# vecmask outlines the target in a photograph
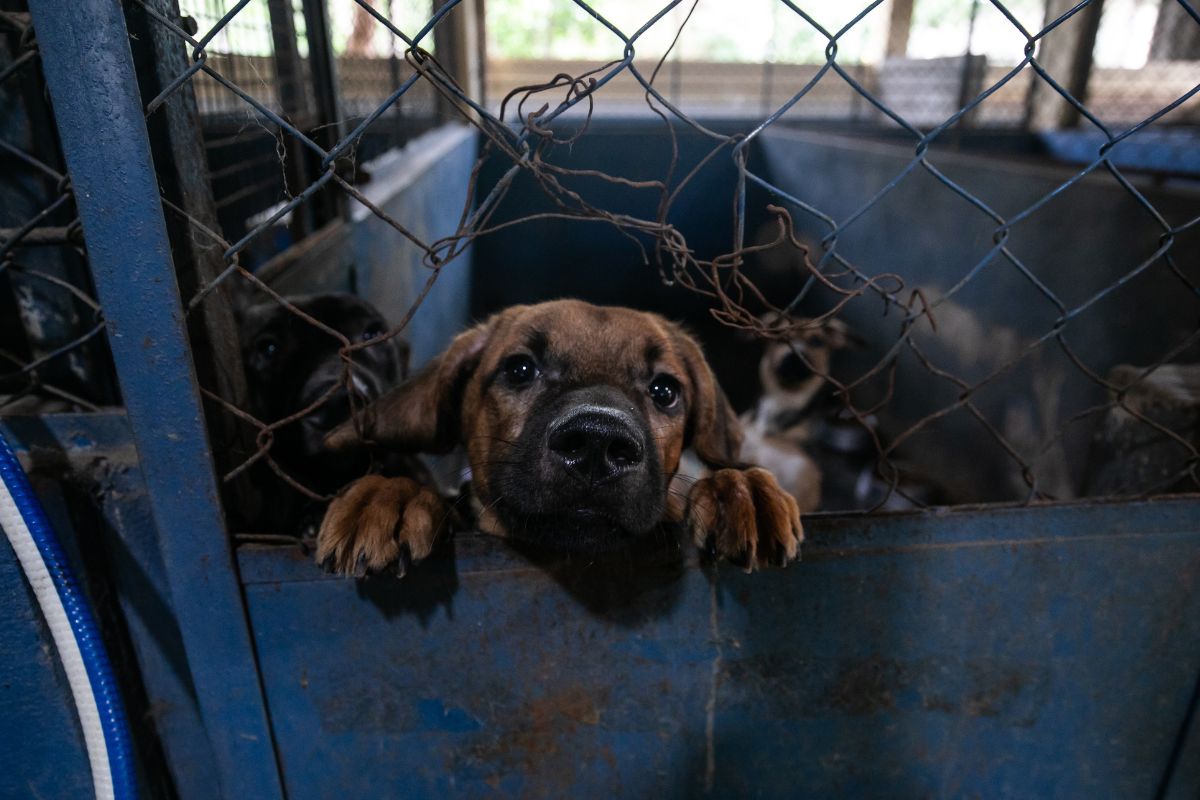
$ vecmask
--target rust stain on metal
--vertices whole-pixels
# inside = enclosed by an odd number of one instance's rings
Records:
[[[487,765],[495,771],[486,779],[489,785],[498,786],[504,775],[516,773],[538,780],[538,787],[526,787],[540,796],[557,797],[566,796],[578,768],[581,754],[571,751],[570,739],[581,728],[599,726],[608,698],[607,690],[597,692],[581,687],[571,687],[561,691],[531,699],[508,718],[509,724],[503,730],[492,730],[487,737],[474,743],[467,752],[468,758],[477,763]],[[596,756],[610,763],[614,761],[613,753],[601,751],[587,754],[588,758]]]
[[[962,709],[969,715],[992,717],[998,716],[1006,707],[1010,699],[1020,694],[1026,683],[1024,676],[1016,671],[1007,671],[994,682],[983,686],[968,697]]]
[[[829,692],[829,706],[851,715],[863,715],[893,708],[895,701],[895,696],[901,682],[901,668],[894,660],[873,656],[860,662],[852,663],[838,675]]]

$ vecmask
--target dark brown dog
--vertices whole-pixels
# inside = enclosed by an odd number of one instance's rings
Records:
[[[470,462],[479,530],[530,541],[560,550],[591,553],[611,549],[645,535],[665,521],[685,522],[694,542],[747,567],[795,559],[803,534],[797,503],[766,470],[738,463],[741,428],[694,339],[659,315],[565,300],[507,309],[455,338],[449,348],[420,374],[382,397],[351,423],[331,432],[326,445],[338,450],[366,442],[405,452],[444,452],[463,444]],[[446,503],[431,490],[408,479],[367,476],[352,484],[330,505],[319,533],[316,557],[342,574],[378,570],[399,562],[400,570],[429,554],[446,516]],[[691,447],[715,472],[693,484],[685,499],[667,492],[684,448]]]
[[[352,352],[349,371],[340,353],[343,342],[329,331],[335,331],[352,343],[375,340],[389,327],[379,311],[359,298],[346,294],[288,296],[290,305],[327,327],[322,331],[277,302],[265,302],[244,306],[238,310],[239,335],[246,375],[250,411],[259,421],[272,422],[303,414],[275,431],[269,454],[280,469],[298,483],[319,494],[332,494],[369,470],[372,461],[362,452],[331,453],[322,445],[326,434],[351,418],[352,402],[351,389],[360,404],[379,398],[407,375],[408,345],[398,339],[389,339]],[[260,460],[255,466],[255,480],[269,497],[263,508],[246,523],[251,531],[270,530],[292,533],[311,524],[314,531],[321,505],[300,493]],[[385,466],[411,469],[407,462]]]

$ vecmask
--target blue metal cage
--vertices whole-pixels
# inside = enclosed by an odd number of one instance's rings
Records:
[[[31,17],[80,230],[118,381],[121,404],[86,413],[5,417],[0,430],[17,448],[91,585],[138,720],[140,778],[147,796],[252,798],[389,796],[638,797],[1195,797],[1200,791],[1200,502],[1194,495],[1118,501],[963,506],[883,515],[815,515],[801,564],[752,575],[692,558],[613,566],[545,560],[480,535],[463,535],[406,579],[343,580],[323,574],[299,544],[230,536],[201,377],[221,356],[199,351],[181,281],[147,107],[141,94],[124,8],[113,2],[30,0]],[[390,170],[377,173],[338,233],[304,241],[305,263],[272,283],[280,293],[349,288],[382,304],[394,319],[423,297],[421,317],[407,330],[418,362],[432,357],[472,313],[567,290],[626,303],[646,272],[610,270],[591,286],[586,261],[629,257],[619,232],[544,227],[480,240],[424,294],[427,267],[397,226],[427,242],[454,236],[463,202],[452,190],[470,179],[480,140],[465,128],[442,128],[413,141]],[[60,676],[34,646],[47,640],[9,553],[0,554],[2,621],[0,795],[77,796],[90,786],[86,757]],[[982,180],[993,206],[1023,208],[1078,184],[1077,212],[1098,228],[1085,247],[1060,252],[1062,292],[1127,280],[1091,266],[1127,241],[1116,225],[1172,240],[1193,275],[1196,250],[1192,222],[1160,232],[1142,204],[1196,216],[1193,188],[1134,190],[1134,212],[1118,205],[1125,186],[959,151],[937,162],[953,175],[939,186]],[[892,141],[780,127],[739,146],[742,160],[703,173],[691,197],[746,184],[745,163],[772,177],[771,198],[851,218],[893,174],[916,168],[937,133],[922,137],[917,155]],[[936,257],[963,263],[998,229],[991,219],[978,229],[922,232],[909,255],[942,280]],[[638,160],[652,147],[689,149],[691,139],[652,141],[652,126],[631,124],[598,131],[600,158]],[[1163,350],[1157,335],[1121,318],[1121,335],[1087,342],[1081,350],[1127,360]],[[696,242],[736,235],[723,209],[698,198],[679,222]],[[1046,315],[1020,305],[1018,275],[997,294],[968,300],[1041,333]],[[837,228],[813,231],[870,262],[893,257],[888,236]],[[318,175],[291,208],[340,180],[337,164],[354,133],[321,144]],[[1157,311],[1162,329],[1195,327],[1195,296],[1181,296]],[[574,237],[581,269],[566,277],[544,243]],[[978,481],[995,480],[993,464],[966,447],[954,468]],[[924,417],[920,385],[900,377],[908,420]],[[511,160],[484,164],[482,187],[510,181]],[[517,180],[513,204],[527,215],[541,202]],[[929,187],[904,188],[896,203],[929,203]],[[1003,414],[1013,398],[980,400],[983,410]],[[864,311],[855,324],[869,334],[881,322]],[[201,46],[180,78],[205,68]],[[958,192],[936,214],[952,220]],[[173,4],[145,2],[152,18]],[[443,3],[431,28],[460,3]],[[820,181],[822,169],[851,172]]]

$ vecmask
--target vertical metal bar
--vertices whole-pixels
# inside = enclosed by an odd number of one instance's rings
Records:
[[[488,61],[486,0],[475,0],[476,46],[475,58],[478,83],[478,94],[475,99],[481,106],[486,108],[488,99],[487,84],[488,70],[487,65]]]
[[[459,23],[460,15],[457,8],[440,21],[433,31],[434,50],[437,60],[450,76],[462,85],[463,76],[460,69],[462,43]],[[439,91],[435,96],[435,112],[438,123],[444,123],[454,118],[456,106]],[[431,11],[435,14],[451,0],[432,0]]]
[[[670,61],[669,65],[671,81],[670,87],[670,96],[673,104],[680,104],[683,99],[681,55],[676,51]]]
[[[217,760],[219,792],[228,798],[282,798],[280,778],[259,675],[230,543],[224,526],[150,150],[121,4],[107,0],[33,0],[30,4],[48,86],[86,240],[97,293],[107,317],[111,347],[147,486],[173,604],[203,719]]]
[[[967,105],[973,96],[972,82],[973,72],[972,66],[973,42],[980,0],[972,0],[969,16],[967,38],[964,56],[964,61],[960,77],[959,100],[959,107],[961,108]]]
[[[1153,32],[1149,49],[1148,60],[1152,62],[1167,61],[1184,61],[1200,59],[1200,25],[1196,25],[1178,0],[1160,0],[1160,6]]]
[[[389,147],[400,147],[403,141],[404,96],[397,100],[389,113],[390,121],[389,127],[390,131],[389,142]],[[394,36],[389,36],[389,49],[388,58],[389,76],[391,91],[398,89],[402,82],[400,67],[400,58],[397,45],[401,40]],[[388,0],[387,4],[386,13],[389,20],[395,23],[397,18],[395,0]]]
[[[181,85],[146,122],[161,195],[187,214],[167,213],[167,223],[177,281],[185,302],[226,269],[221,247],[194,226],[194,222],[212,231],[221,230],[213,198],[198,109],[191,82]],[[233,310],[232,282],[227,282],[188,315],[188,330],[193,362],[201,384],[238,407],[245,407],[247,390]],[[126,20],[143,100],[153,97],[190,66],[184,42],[153,18],[138,4],[129,5]],[[251,455],[256,448],[253,432],[217,403],[208,402],[204,407],[218,472],[223,474]],[[235,509],[243,518],[256,516],[262,500],[249,478],[242,478],[223,485],[226,510]],[[178,0],[144,0],[145,7],[171,20],[180,18]]]
[[[966,107],[977,91],[975,60],[973,56],[973,40],[975,32],[980,0],[972,0],[969,17],[967,38],[960,78],[958,101],[958,108]],[[961,146],[961,135],[963,130],[973,126],[975,112],[973,111],[960,118],[953,131],[953,144],[956,149]]]
[[[772,60],[766,60],[762,66],[762,79],[760,89],[760,108],[762,113],[769,114],[773,112],[774,108],[771,103],[774,83],[773,66]],[[679,103],[674,97],[673,102]]]
[[[302,0],[316,113],[312,135],[316,143],[330,150],[341,138],[344,132],[342,119],[335,57],[325,0]],[[336,218],[345,216],[349,209],[345,194],[330,185],[311,204],[314,208],[314,223],[318,227]]]
[[[310,130],[314,127],[303,77],[302,60],[299,53],[292,0],[267,0],[273,47],[273,59],[279,90],[280,105],[284,118],[301,130]],[[311,182],[308,149],[292,136],[282,135],[287,149],[287,156],[284,169],[288,192],[292,195],[300,194]],[[317,228],[312,205],[306,203],[294,210],[290,226],[294,241],[299,241]]]
[[[308,44],[310,69],[314,85],[314,96],[318,121],[322,126],[334,125],[335,129],[330,132],[330,145],[340,139],[340,108],[335,59],[325,0],[302,0]]]
[[[433,30],[435,53],[438,61],[459,85],[468,97],[477,100],[482,96],[482,73],[479,68],[481,30],[478,18],[483,9],[470,0],[459,3]],[[442,122],[460,119],[459,111],[454,103],[439,93],[437,97],[437,112]],[[435,13],[449,4],[450,0],[433,0],[432,9]]]
[[[1092,64],[1092,57],[1103,9],[1103,0],[1093,0],[1090,4],[1052,34],[1040,40],[1036,57],[1041,66],[1051,75],[1074,97],[1081,102],[1085,102]],[[1035,130],[1074,127],[1081,117],[1075,108],[1060,97],[1054,89],[1038,77],[1033,77],[1026,102],[1029,127]],[[1079,0],[1047,0],[1044,24],[1048,25],[1077,6]]]
[[[1083,18],[1078,25],[1082,28],[1079,32],[1080,43],[1075,49],[1074,56],[1070,65],[1069,82],[1065,85],[1070,94],[1082,103],[1087,103],[1089,85],[1094,62],[1094,52],[1104,8],[1104,0],[1095,0],[1082,14]],[[1061,122],[1062,127],[1066,128],[1078,126],[1081,118],[1079,111],[1069,105],[1063,112]]]
[[[864,110],[869,113],[871,109],[867,104],[865,104],[860,93],[856,91],[852,91],[850,101],[850,118],[855,121],[859,121],[863,119],[864,115]],[[867,86],[871,74],[866,65],[860,64],[851,66],[856,78],[860,85]]]
[[[268,0],[267,4],[271,29],[275,72],[278,83],[280,105],[285,117],[301,128],[309,123],[308,97],[304,89],[302,62],[299,52],[294,20],[294,8],[291,0]]]
[[[892,0],[889,19],[889,24],[886,42],[885,57],[906,57],[913,13],[914,0]]]

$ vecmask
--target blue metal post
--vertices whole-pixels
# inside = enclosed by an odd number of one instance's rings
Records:
[[[214,789],[229,798],[281,798],[279,774],[259,675],[232,552],[223,519],[148,140],[122,8],[117,0],[33,0],[30,6],[49,91],[85,237],[96,289],[107,319],[111,349],[149,493],[171,596],[199,705],[217,763]]]

